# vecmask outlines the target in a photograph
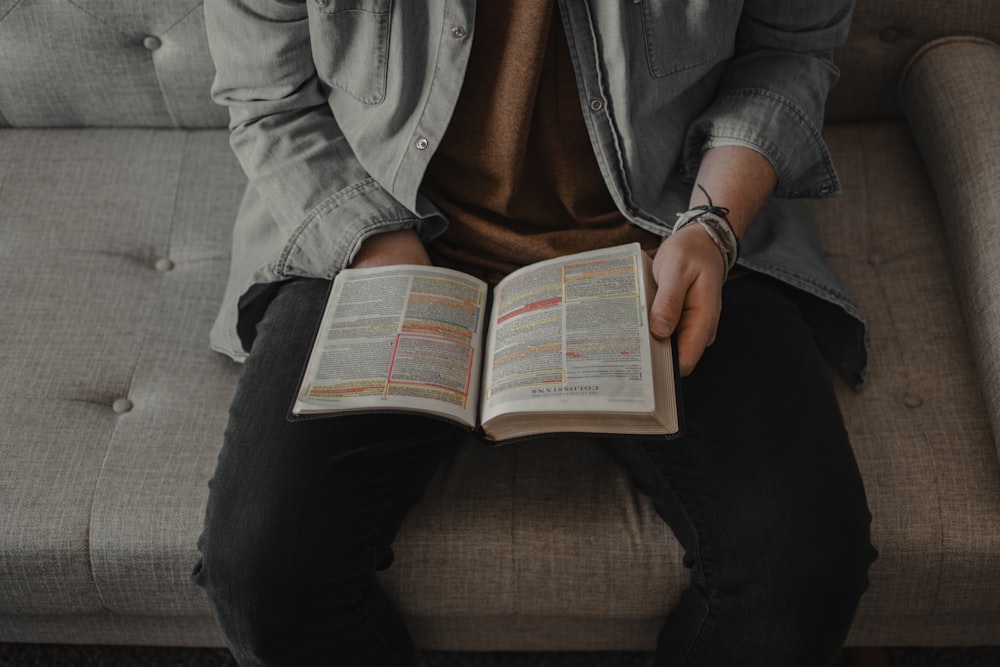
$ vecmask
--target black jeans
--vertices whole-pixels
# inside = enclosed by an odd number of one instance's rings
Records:
[[[630,439],[603,440],[643,493],[649,495],[684,547],[693,581],[663,625],[658,641],[657,665],[686,665],[794,667],[828,666],[837,658],[876,555],[869,539],[870,517],[863,487],[828,376],[792,291],[769,279],[750,275],[726,286],[718,338],[683,385],[688,434],[673,443]],[[466,437],[463,429],[417,417],[360,416],[289,423],[285,417],[328,288],[325,281],[297,280],[284,285],[267,309],[234,399],[225,440],[213,479],[194,580],[206,590],[231,649],[241,665],[412,665],[415,653],[403,621],[377,585],[374,573],[392,563],[391,544],[401,522],[440,463]]]

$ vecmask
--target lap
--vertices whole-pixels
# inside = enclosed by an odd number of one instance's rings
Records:
[[[716,558],[748,561],[757,549],[760,560],[779,564],[771,550],[782,540],[797,546],[788,552],[825,549],[831,531],[859,538],[844,541],[853,546],[867,542],[868,510],[862,483],[839,410],[828,371],[790,288],[764,277],[754,276],[734,280],[726,288],[718,336],[692,374],[682,380],[686,435],[674,441],[620,440],[611,442],[612,453],[629,472],[639,488],[651,497],[692,558],[703,557],[701,539],[710,530],[713,536],[712,551]]]
[[[228,427],[211,485],[204,540],[225,545],[228,551],[256,553],[262,569],[272,557],[286,564],[315,558],[319,566],[336,566],[341,559],[347,568],[358,573],[386,565],[391,558],[390,544],[408,508],[417,501],[441,459],[450,453],[464,432],[438,420],[396,415],[391,417],[366,415],[288,421],[287,416],[327,296],[328,281],[304,279],[283,283],[266,310],[232,402]]]

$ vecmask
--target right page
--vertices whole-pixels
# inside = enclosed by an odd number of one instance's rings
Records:
[[[649,262],[638,243],[572,255],[531,265],[514,272],[496,286],[485,362],[481,421],[488,437],[517,437],[534,433],[562,431],[664,433],[676,431],[676,401],[670,341],[658,341],[649,334],[648,312],[653,290]]]

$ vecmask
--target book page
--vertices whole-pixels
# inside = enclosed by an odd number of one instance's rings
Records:
[[[544,262],[516,271],[498,285],[494,296],[493,323],[486,349],[491,351],[485,368],[483,422],[505,411],[621,411],[650,412],[654,407],[645,283],[645,258],[638,243]]]
[[[336,277],[293,413],[300,414],[347,410],[410,409],[427,411],[462,421],[469,426],[474,426],[479,383],[481,339],[487,290],[484,282],[447,268],[400,266],[344,270]]]

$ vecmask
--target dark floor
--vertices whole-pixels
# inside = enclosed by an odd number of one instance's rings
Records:
[[[225,649],[159,648],[9,644],[0,643],[0,667],[235,667],[235,663]],[[418,667],[651,667],[650,655],[638,653],[452,653],[427,652],[422,657]],[[895,649],[891,650],[891,667],[1000,667],[1000,646],[991,648]]]

